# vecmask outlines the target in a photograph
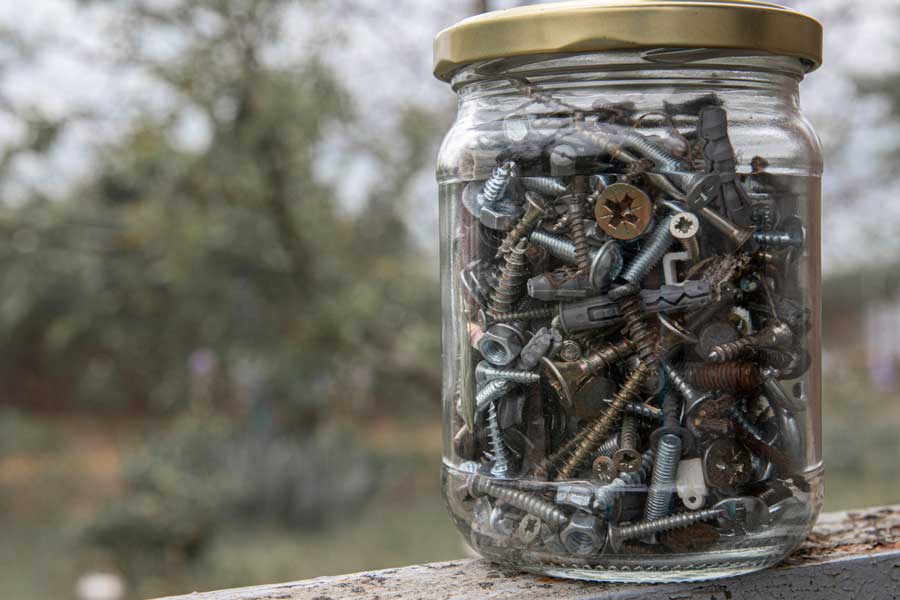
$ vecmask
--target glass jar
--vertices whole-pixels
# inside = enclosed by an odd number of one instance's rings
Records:
[[[467,541],[483,557],[528,571],[557,576],[610,581],[679,581],[709,579],[754,571],[778,563],[808,535],[823,502],[820,444],[820,147],[799,107],[798,82],[821,61],[821,29],[814,20],[772,5],[756,3],[623,2],[544,5],[472,18],[438,35],[435,73],[452,84],[459,97],[458,118],[442,144],[438,165],[443,297],[444,491],[450,513]]]

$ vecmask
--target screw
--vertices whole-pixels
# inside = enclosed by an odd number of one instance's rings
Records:
[[[494,463],[491,469],[491,474],[496,477],[505,477],[509,469],[509,454],[502,436],[499,424],[496,401],[491,401],[488,407],[487,422],[487,428],[494,454]]]
[[[595,208],[595,218],[601,229],[611,237],[621,240],[632,240],[643,234],[649,226],[652,218],[652,206],[649,196],[637,187],[624,183],[616,183],[605,188],[597,197]]]
[[[634,294],[619,300],[619,306],[625,321],[624,330],[631,340],[642,362],[654,371],[658,363],[657,338],[653,331],[648,326],[644,320],[645,315],[639,295]]]
[[[609,525],[607,547],[618,553],[623,543],[627,541],[647,537],[655,534],[682,528],[701,522],[715,520],[728,515],[725,508],[713,508],[705,510],[685,513],[653,520],[647,520],[631,525],[623,526]]]
[[[657,265],[662,258],[668,251],[675,239],[670,230],[673,219],[671,215],[666,217],[658,224],[642,249],[625,271],[621,275],[622,279],[634,285],[640,284],[652,268]]]
[[[709,360],[716,363],[722,363],[735,360],[742,355],[751,353],[758,348],[783,348],[789,345],[793,340],[793,333],[789,326],[781,322],[771,324],[753,335],[742,338],[733,342],[724,343],[713,347],[708,356]]]
[[[495,168],[491,176],[484,184],[479,200],[481,204],[493,204],[501,200],[514,174],[516,165],[511,161],[503,164]]]
[[[732,440],[721,438],[712,443],[707,449],[704,455],[704,465],[705,477],[709,486],[724,494],[734,494],[739,487],[748,483],[752,474],[752,457],[746,447]]]
[[[521,177],[519,180],[526,189],[547,196],[558,197],[566,193],[568,187],[558,179],[549,177]]]
[[[753,235],[755,229],[738,227],[713,210],[708,206],[719,192],[720,180],[718,174],[713,173],[706,176],[694,185],[688,195],[687,202],[690,209],[699,214],[708,222],[727,237],[739,248],[743,247]]]
[[[569,231],[574,250],[574,254],[575,262],[581,271],[587,272],[590,267],[590,256],[589,249],[583,216],[585,204],[585,197],[580,194],[573,194],[563,199],[567,207],[567,214],[570,222]]]
[[[651,520],[665,517],[670,513],[678,466],[682,455],[683,443],[682,436],[676,433],[679,426],[678,403],[674,394],[668,393],[663,400],[664,425],[657,443],[656,457],[646,503],[645,518]]]
[[[720,390],[730,392],[749,392],[758,388],[763,382],[763,376],[758,366],[753,363],[729,362],[721,364],[688,364],[683,366],[682,373],[684,378],[690,385],[699,390]]]
[[[530,321],[540,319],[551,318],[558,312],[552,307],[537,307],[534,308],[506,313],[499,313],[490,316],[487,325],[498,323],[506,323],[522,321]]]
[[[574,400],[574,396],[589,378],[596,375],[614,365],[622,362],[634,353],[635,349],[634,345],[629,339],[623,339],[616,343],[609,344],[592,352],[587,357],[568,360],[576,354],[573,352],[567,356],[561,353],[561,357],[568,362],[555,362],[548,360],[544,360],[544,366],[552,386],[558,390],[570,403]],[[565,341],[562,350],[567,350]],[[568,342],[575,344],[572,340]]]
[[[521,240],[518,244],[506,257],[502,267],[500,276],[491,296],[491,304],[488,312],[490,315],[507,313],[511,311],[522,294],[529,276],[527,259],[525,255],[528,245],[527,240]]]
[[[620,433],[620,448],[613,457],[614,465],[617,471],[622,472],[634,472],[640,468],[641,455],[637,450],[638,435],[637,428],[637,423],[636,418],[626,412],[623,417]]]
[[[545,523],[554,527],[560,527],[568,521],[568,517],[554,505],[537,496],[499,485],[480,475],[474,474],[470,480],[469,487],[472,497],[487,495],[503,501],[514,507],[538,518]]]
[[[685,401],[685,414],[690,414],[695,407],[707,400],[710,396],[697,390],[690,385],[682,374],[668,363],[664,363],[663,368],[669,380],[678,392],[681,394]]]
[[[620,247],[614,242],[608,242],[600,248],[588,248],[588,254],[590,259],[588,272],[590,286],[597,291],[607,282],[617,277],[622,269],[622,257]],[[576,244],[562,236],[537,229],[530,233],[528,238],[531,243],[546,248],[551,255],[558,259],[571,264],[575,264],[579,261],[576,256]]]
[[[799,218],[794,217],[788,219],[785,228],[780,231],[756,232],[753,236],[754,241],[764,246],[770,246],[779,248],[791,247],[801,249],[805,243],[806,237],[806,230]]]
[[[636,369],[632,371],[628,378],[615,395],[606,413],[591,423],[576,436],[572,438],[574,445],[568,453],[563,465],[557,472],[557,480],[569,479],[573,476],[589,456],[608,436],[615,424],[623,414],[625,405],[636,400],[639,395],[641,386],[652,374],[652,368],[641,362]]]
[[[513,383],[526,384],[540,382],[540,375],[529,371],[516,369],[503,369],[494,367],[485,361],[480,361],[475,370],[476,379],[479,383],[496,380],[504,380]]]
[[[498,259],[512,251],[527,234],[537,223],[540,219],[546,216],[546,206],[541,196],[533,192],[529,191],[525,193],[526,203],[526,210],[524,214],[512,230],[506,236],[500,246],[495,256]]]
[[[698,218],[693,214],[689,212],[679,212],[674,215],[669,224],[669,230],[671,234],[675,239],[684,240],[689,240],[695,237],[699,233],[700,225]]]
[[[644,483],[650,474],[654,463],[654,451],[646,450],[641,456],[640,468],[635,471],[626,473],[620,473],[613,481],[597,490],[591,507],[600,514],[609,517],[613,514],[616,500],[619,494],[626,491],[628,487],[638,486]]]
[[[511,382],[504,379],[495,379],[487,383],[479,389],[475,396],[476,404],[476,410],[483,410],[491,403],[508,393],[511,387]]]

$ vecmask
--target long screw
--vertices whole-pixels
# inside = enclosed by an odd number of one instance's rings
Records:
[[[657,337],[644,320],[644,312],[639,294],[632,294],[620,300],[619,305],[625,321],[625,330],[635,347],[642,362],[655,371],[658,364],[658,358]]]
[[[793,333],[789,326],[783,323],[773,323],[753,335],[745,337],[735,341],[718,345],[712,348],[708,357],[711,362],[720,363],[733,361],[741,356],[752,352],[757,348],[781,348],[790,344],[793,339]]]
[[[528,245],[527,240],[521,240],[518,244],[506,257],[497,283],[491,295],[490,307],[488,311],[489,315],[508,313],[513,310],[516,303],[523,293],[529,274],[527,260],[525,255]]]
[[[599,445],[606,439],[622,416],[626,405],[638,399],[641,386],[652,375],[653,371],[649,366],[642,362],[630,374],[628,378],[615,395],[612,402],[604,415],[595,420],[572,440],[576,440],[574,447],[568,455],[564,463],[557,473],[556,480],[562,480],[571,478]]]
[[[580,271],[586,272],[590,269],[591,255],[587,240],[587,235],[584,222],[584,210],[585,206],[584,197],[578,194],[573,194],[567,198],[567,212],[570,221],[569,232],[574,249],[575,261]]]
[[[725,516],[727,511],[723,508],[710,509],[680,514],[653,520],[647,520],[631,525],[621,526],[609,525],[607,547],[616,552],[620,552],[622,543],[631,540],[638,539],[664,532],[686,527],[701,522],[714,520]]]
[[[518,321],[528,321],[540,319],[551,318],[557,313],[557,309],[553,307],[548,306],[546,307],[539,307],[517,311],[506,313],[490,315],[488,325],[498,323],[506,323]]]
[[[549,525],[559,527],[565,524],[568,520],[567,515],[553,504],[544,500],[540,497],[521,491],[499,485],[482,476],[475,474],[470,481],[470,491],[473,496],[487,495],[503,501],[526,513],[537,517]]]
[[[495,400],[489,404],[487,419],[487,429],[494,455],[494,463],[491,469],[491,474],[496,477],[505,477],[509,469],[510,458],[500,429],[497,409]]]

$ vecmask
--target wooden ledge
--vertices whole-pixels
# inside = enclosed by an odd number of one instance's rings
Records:
[[[471,598],[525,600],[552,598],[588,600],[671,600],[782,599],[786,600],[877,599],[900,598],[900,509],[900,505],[822,515],[810,539],[780,566],[766,571],[732,579],[688,584],[632,585],[591,583],[553,579],[507,571],[482,560],[463,560],[414,566],[340,576],[324,577],[303,581],[173,597],[167,600],[271,600],[404,599],[425,598],[459,600]]]

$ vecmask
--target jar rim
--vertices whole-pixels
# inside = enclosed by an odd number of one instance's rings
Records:
[[[813,18],[779,5],[751,0],[683,1],[679,0],[578,0],[521,7],[487,13],[466,19],[440,32],[434,40],[434,76],[449,82],[457,70],[474,62],[524,55],[666,48],[704,48],[754,50],[798,58],[805,64],[808,73],[822,64],[822,25]]]

